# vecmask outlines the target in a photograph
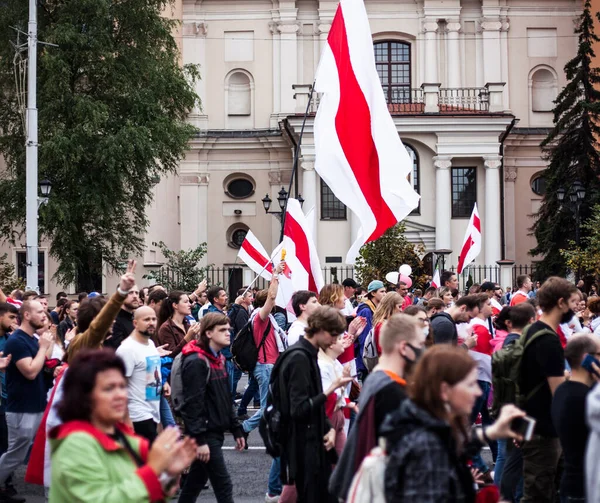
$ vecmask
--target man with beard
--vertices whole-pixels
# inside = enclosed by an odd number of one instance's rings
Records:
[[[524,492],[523,503],[546,501],[553,501],[555,494],[554,482],[558,463],[561,453],[561,448],[557,434],[552,422],[551,411],[553,395],[558,386],[564,382],[564,367],[565,355],[556,330],[561,323],[568,322],[573,316],[579,300],[579,291],[576,286],[565,279],[557,277],[550,277],[539,290],[537,295],[542,314],[539,320],[528,327],[525,332],[526,341],[537,336],[525,349],[521,362],[520,393],[526,398],[523,409],[536,420],[535,433],[531,440],[523,444],[523,462]]]
[[[424,350],[426,336],[417,318],[406,314],[395,314],[386,321],[381,329],[380,342],[382,353],[379,357],[379,361],[365,382],[358,401],[359,411],[354,427],[351,429],[343,451],[330,480],[329,488],[332,495],[345,501],[353,478],[363,460],[377,444],[380,426],[387,415],[400,407],[401,402],[406,398],[406,379]]]
[[[332,452],[335,457],[335,431],[331,426],[326,416],[325,405],[328,396],[351,381],[351,377],[341,376],[334,380],[327,390],[323,391],[317,359],[319,349],[325,350],[336,342],[337,337],[346,331],[346,322],[339,310],[328,306],[320,306],[308,317],[305,335],[281,356],[277,368],[273,370],[271,385],[277,380],[281,404],[281,413],[285,419],[281,438],[285,438],[281,459],[281,480],[284,485],[296,485],[298,503],[322,503],[338,501],[329,495],[327,486],[332,465],[336,460],[331,458]]]
[[[434,338],[435,344],[444,343],[448,343],[453,345],[457,345],[458,341],[457,323],[468,323],[479,314],[479,299],[478,295],[468,295],[461,298],[445,311],[437,314],[432,317],[430,323]],[[476,335],[469,335],[462,344],[466,349],[470,349],[477,343],[477,339]]]
[[[4,484],[13,471],[23,463],[41,421],[46,404],[46,389],[43,374],[46,350],[54,343],[51,334],[47,332],[37,339],[35,335],[35,331],[46,326],[47,320],[46,311],[40,302],[30,300],[23,303],[20,312],[22,325],[12,333],[5,345],[4,353],[12,358],[6,372],[7,393],[6,418],[8,430],[8,448],[0,460],[0,486]],[[0,502],[26,501],[3,488],[0,492]]]
[[[133,316],[134,318],[134,311],[142,304],[139,295],[139,289],[137,285],[135,285],[128,293],[118,314],[113,325],[112,334],[105,339],[104,344],[105,346],[117,349],[124,340],[131,334],[134,329]]]
[[[156,331],[157,320],[155,310],[148,306],[143,306],[136,309],[133,319],[134,330],[129,337],[124,340],[117,350],[117,354],[124,360],[128,382],[128,416],[135,432],[153,442],[157,435],[157,426],[160,421],[160,400],[163,389],[161,378],[161,366],[159,353],[151,339]],[[169,384],[164,384],[164,390],[166,397],[170,392]]]

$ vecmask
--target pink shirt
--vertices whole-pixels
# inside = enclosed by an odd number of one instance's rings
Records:
[[[258,363],[276,364],[275,363],[279,355],[277,343],[273,326],[271,326],[263,347],[259,349],[258,359]],[[260,313],[257,313],[253,320],[253,333],[256,346],[258,347],[269,322],[269,317],[263,321],[260,316]],[[266,360],[264,358],[266,352]]]

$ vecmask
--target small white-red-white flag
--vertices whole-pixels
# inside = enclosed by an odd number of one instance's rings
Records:
[[[272,264],[268,254],[256,236],[250,231],[250,230],[249,229],[238,253],[238,258],[244,262],[248,267],[258,275],[269,281],[271,279],[273,270]]]
[[[465,236],[459,257],[457,269],[457,273],[461,274],[465,267],[475,260],[481,251],[482,236],[481,235],[481,222],[478,213],[476,203],[475,203],[465,234]]]
[[[363,0],[340,0],[320,61],[316,78],[316,91],[322,94],[314,125],[315,156],[315,169],[337,197],[359,218],[361,226],[356,239],[347,254],[346,263],[353,263],[363,243],[378,239],[388,229],[406,217],[419,203],[419,196],[413,189],[407,178],[412,172],[413,163],[402,143],[388,109],[375,63],[371,31]]]
[[[435,288],[440,288],[441,284],[441,281],[439,269],[436,265],[436,267],[433,278],[431,284],[432,287]]]

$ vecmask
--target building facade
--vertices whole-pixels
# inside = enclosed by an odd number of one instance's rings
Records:
[[[405,221],[409,238],[429,250],[453,250],[445,262],[456,264],[473,203],[477,203],[482,222],[483,246],[476,263],[490,265],[504,258],[528,265],[534,259],[527,254],[535,243],[529,231],[546,187],[541,174],[546,165],[539,144],[552,125],[553,100],[566,82],[563,67],[576,51],[575,23],[582,10],[581,0],[365,0],[372,31],[377,67],[397,131],[413,159],[412,184],[421,196],[420,206]],[[183,23],[177,34],[184,64],[199,64],[202,77],[196,86],[203,105],[190,113],[189,119],[198,129],[177,175],[162,180],[156,187],[154,202],[148,210],[151,223],[147,236],[147,249],[141,260],[146,271],[159,266],[164,259],[152,243],[161,240],[173,249],[190,249],[202,242],[208,242],[207,264],[222,266],[235,264],[237,252],[246,231],[250,228],[268,250],[278,244],[280,220],[264,212],[262,199],[268,194],[276,208],[279,191],[290,184],[294,154],[308,109],[299,155],[297,175],[291,184],[293,195],[301,194],[306,212],[314,208],[315,238],[322,265],[341,265],[357,231],[357,222],[314,171],[313,123],[319,96],[313,92],[310,105],[311,86],[337,5],[336,0],[178,0],[170,13]],[[107,278],[102,289],[111,289],[116,278]],[[52,264],[45,259],[47,279],[52,275]]]

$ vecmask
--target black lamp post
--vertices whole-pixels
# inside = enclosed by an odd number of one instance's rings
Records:
[[[573,184],[572,186],[566,189],[562,187],[558,189],[557,194],[558,199],[562,206],[566,206],[575,216],[575,237],[576,245],[579,246],[580,242],[580,209],[583,202],[585,200],[586,190],[583,184],[577,180]],[[565,199],[567,195],[569,199]]]
[[[52,187],[52,183],[47,179],[43,179],[39,184],[40,191],[41,193],[41,197],[38,197],[38,209],[43,205],[48,203],[49,197]]]
[[[284,217],[287,205],[287,201],[289,197],[288,193],[282,185],[281,189],[278,193],[277,201],[279,206],[279,211],[270,211],[273,200],[269,197],[268,192],[262,200],[263,205],[265,213],[275,215],[280,221],[282,225],[282,235],[283,231]],[[302,207],[304,200],[300,194],[299,194],[297,198]]]

